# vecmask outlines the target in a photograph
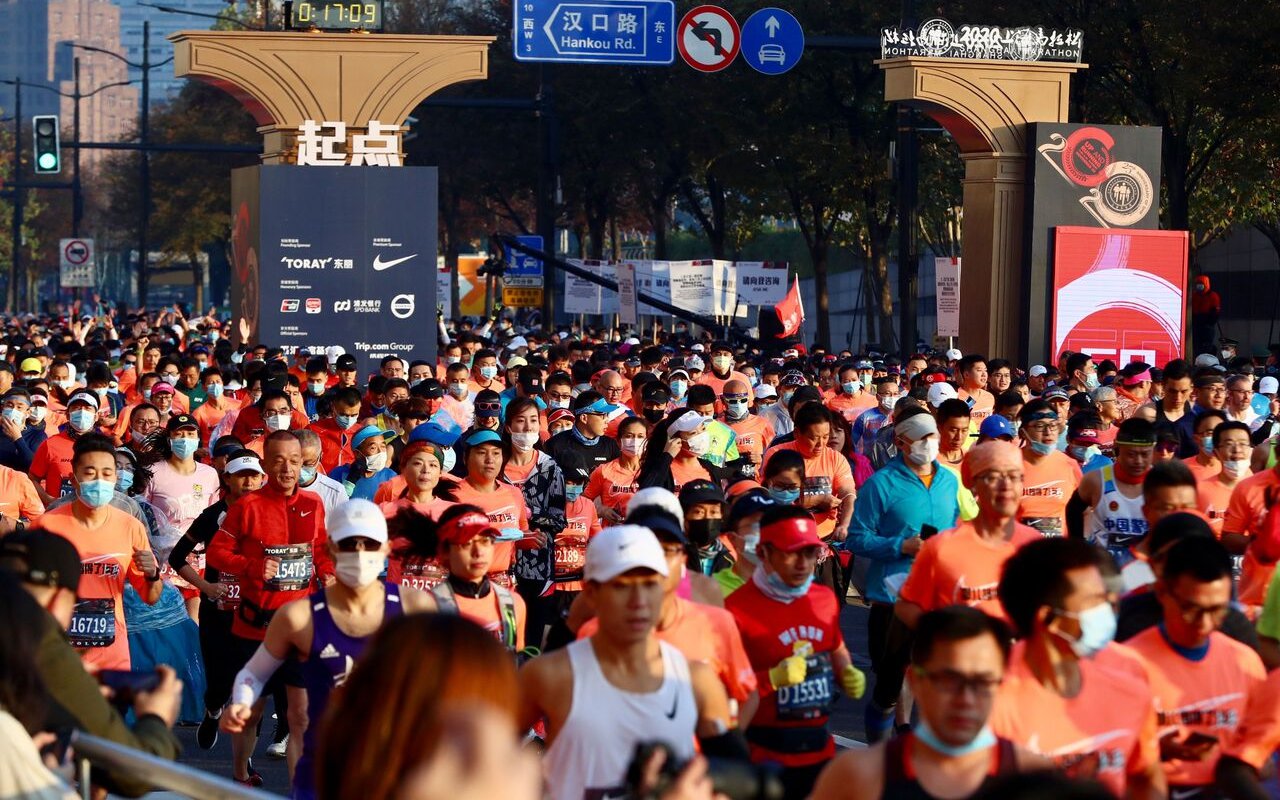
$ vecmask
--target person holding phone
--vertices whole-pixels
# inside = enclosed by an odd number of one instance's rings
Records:
[[[1221,753],[1219,742],[1232,736],[1242,717],[1249,694],[1261,684],[1266,675],[1261,659],[1253,650],[1218,631],[1230,608],[1232,589],[1231,559],[1227,551],[1218,541],[1205,537],[1189,537],[1174,544],[1167,553],[1155,590],[1164,614],[1160,625],[1149,628],[1126,643],[1141,656],[1148,673],[1157,708],[1161,762],[1173,797],[1213,797],[1214,770]]]

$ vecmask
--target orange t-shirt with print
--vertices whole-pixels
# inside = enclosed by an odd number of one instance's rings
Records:
[[[149,584],[133,559],[134,549],[151,549],[147,534],[139,520],[111,506],[106,506],[107,517],[103,525],[91,530],[73,514],[78,503],[71,502],[41,515],[32,528],[63,536],[77,548],[82,564],[78,597],[68,634],[71,644],[78,649],[86,666],[96,669],[130,670],[131,662],[123,600],[125,582],[131,583],[143,598],[149,593]]]
[[[1182,460],[1183,464],[1187,466],[1192,473],[1198,483],[1205,481],[1218,475],[1222,470],[1222,464],[1217,458],[1213,459],[1208,466],[1203,465],[1199,462],[1198,457],[1193,456]]]
[[[1244,762],[1261,771],[1280,746],[1280,670],[1274,670],[1268,674],[1264,681],[1253,687],[1240,721],[1234,732],[1221,741],[1221,753]]]
[[[1211,634],[1207,653],[1200,661],[1193,661],[1174,651],[1157,625],[1144,631],[1126,643],[1145,660],[1155,701],[1159,738],[1174,732],[1178,741],[1193,733],[1205,734],[1222,741],[1229,739],[1236,729],[1244,712],[1249,694],[1264,680],[1266,673],[1260,658],[1252,649],[1216,631]],[[1162,763],[1171,788],[1211,785],[1214,780],[1214,770],[1220,755],[1220,748],[1216,747],[1198,761],[1169,760]]]
[[[1234,533],[1253,539],[1267,516],[1267,497],[1280,498],[1280,474],[1273,468],[1253,475],[1237,484],[1231,495],[1222,527],[1222,533]],[[1237,598],[1251,618],[1255,618],[1265,599],[1268,586],[1275,571],[1275,564],[1263,564],[1254,557],[1250,549],[1245,551]]]
[[[476,505],[488,516],[492,525],[499,529],[517,529],[528,533],[528,511],[522,494],[514,485],[498,482],[494,492],[478,492],[467,480],[459,480],[455,490],[455,496],[458,503]],[[512,541],[496,542],[490,573],[507,572],[511,566],[515,545]]]
[[[994,395],[985,389],[976,389],[972,391],[961,388],[956,391],[959,399],[968,401],[972,397],[972,403],[970,409],[970,417],[972,424],[979,425],[994,412]]]
[[[1097,780],[1117,797],[1125,797],[1129,775],[1144,772],[1159,762],[1155,711],[1150,687],[1132,676],[1100,666],[1089,659],[1079,660],[1082,684],[1080,693],[1068,699],[1043,686],[1026,665],[1025,642],[1015,643],[1009,668],[998,691],[989,721],[994,733],[1051,759],[1068,777]]]
[[[625,516],[627,504],[638,489],[637,479],[639,472],[639,462],[635,470],[627,469],[616,459],[597,466],[593,471],[584,490],[583,496],[592,501],[599,499],[603,506],[612,509]]]
[[[554,563],[555,591],[579,591],[584,587],[580,577],[585,564],[586,547],[590,539],[600,532],[601,525],[593,502],[584,495],[565,503],[566,524],[563,530],[555,536],[554,549]],[[579,576],[575,579],[565,579],[571,576]]]
[[[502,643],[501,613],[500,602],[495,589],[491,587],[487,596],[480,598],[471,598],[455,593],[454,598],[458,606],[459,615],[480,625]],[[526,614],[526,606],[522,597],[517,593],[512,591],[516,621],[515,627],[516,645],[515,649],[518,653],[525,648],[524,634]]]
[[[1205,514],[1214,533],[1217,537],[1221,537],[1228,507],[1234,487],[1229,487],[1222,483],[1220,474],[1210,478],[1198,481],[1197,485],[1198,503],[1199,510]]]
[[[1023,544],[1043,538],[1034,528],[1016,523],[1010,540],[992,542],[980,537],[971,522],[965,522],[924,542],[899,593],[899,597],[928,611],[951,605],[963,605],[979,609],[990,615],[1008,621],[997,594],[1002,566]]]
[[[1055,450],[1034,464],[1024,456],[1023,496],[1020,505],[1018,516],[1024,522],[1029,519],[1057,519],[1055,535],[1066,536],[1065,507],[1082,480],[1081,468],[1076,461],[1060,451]],[[1052,524],[1036,528],[1048,536],[1055,529]]]
[[[711,480],[710,473],[695,459],[689,459],[686,463],[679,460],[672,460],[671,469],[674,481],[674,491],[677,495],[685,484],[697,480]]]
[[[770,449],[766,455],[765,465],[774,453],[784,450],[799,451],[804,459],[805,472],[803,496],[833,495],[837,498],[857,492],[848,460],[840,453],[827,446],[810,456],[804,456],[795,441],[784,443]],[[824,512],[813,512],[818,525],[818,536],[827,539],[834,530],[839,516],[839,504]]]
[[[757,460],[762,460],[764,451],[775,436],[775,432],[772,426],[763,418],[755,414],[749,414],[743,419],[736,422],[725,420],[725,424],[733,430],[736,435],[736,443],[740,454],[744,456],[750,454],[755,456]]]

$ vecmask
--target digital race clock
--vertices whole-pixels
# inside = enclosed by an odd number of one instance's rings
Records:
[[[289,16],[289,28],[296,30],[316,29],[321,30],[381,30],[383,26],[383,0],[371,2],[340,2],[340,0],[294,0],[291,5]]]

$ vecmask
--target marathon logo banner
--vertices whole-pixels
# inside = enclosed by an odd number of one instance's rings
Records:
[[[1023,327],[1028,333],[1027,363],[1038,363],[1055,351],[1051,337],[1053,298],[1052,269],[1054,262],[1055,229],[1061,226],[1122,230],[1156,230],[1159,226],[1159,202],[1162,148],[1160,128],[1059,123],[1038,123],[1028,126],[1026,214],[1024,218],[1025,290],[1028,301],[1023,307]]]
[[[1189,238],[1185,231],[1124,231],[1075,227],[1058,227],[1055,232],[1053,283],[1053,342],[1052,357],[1055,362],[1063,350],[1088,353],[1096,360],[1111,359],[1121,366],[1137,359],[1153,365],[1181,357],[1185,330],[1185,308]]]
[[[316,353],[336,344],[356,357],[360,372],[373,371],[387,354],[434,362],[436,354],[435,314],[437,307],[437,171],[428,167],[320,169],[274,165],[233,170],[233,309],[248,323],[249,341],[281,346],[288,354],[305,347]]]
[[[942,18],[932,18],[913,29],[885,27],[881,31],[881,58],[915,57],[996,60],[1031,62],[1047,61],[1081,63],[1083,35],[1078,29],[1058,30],[1027,26],[1012,28],[988,25],[955,25]]]

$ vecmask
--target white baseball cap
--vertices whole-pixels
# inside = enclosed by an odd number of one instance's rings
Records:
[[[1258,392],[1265,395],[1270,394],[1276,394],[1280,389],[1280,383],[1275,376],[1265,376],[1259,381]]]
[[[946,351],[945,356],[948,361],[959,361],[963,356],[962,352],[958,349],[953,348]]]
[[[770,384],[761,384],[755,388],[755,397],[757,400],[777,397],[777,392],[774,386]]]
[[[678,498],[672,491],[659,487],[647,487],[638,490],[628,502],[626,511],[629,514],[640,508],[648,506],[656,507],[670,514],[680,521],[682,527],[684,523],[683,509]]]
[[[243,471],[251,471],[261,474],[265,474],[258,457],[254,456],[244,456],[227,461],[224,470],[225,475],[233,475]]]
[[[388,533],[386,519],[378,506],[369,501],[361,499],[351,499],[335,507],[325,520],[329,539],[336,543],[352,537],[365,537],[381,543],[388,542]]]
[[[689,370],[694,370],[701,371],[704,369],[705,365],[702,359],[697,356],[692,356],[685,360],[685,367]]]
[[[1194,366],[1199,367],[1211,367],[1218,366],[1220,362],[1216,356],[1208,353],[1203,353],[1196,357],[1194,362]]]
[[[631,570],[641,568],[650,570],[664,577],[668,576],[668,569],[663,549],[655,535],[649,528],[637,525],[620,525],[604,529],[589,541],[584,568],[584,578],[589,581],[607,582]]]
[[[325,351],[327,359],[331,364],[336,362],[339,357],[346,354],[345,348],[339,345],[331,345]]]
[[[929,389],[928,394],[928,403],[935,408],[939,407],[942,403],[949,399],[956,399],[958,396],[956,390],[951,384],[944,381],[932,384]]]
[[[1047,374],[1047,368],[1042,365],[1035,365],[1030,368],[1028,375],[1031,377],[1039,377]]]
[[[699,342],[692,345],[691,350],[694,352],[704,352],[705,348],[703,344]]]
[[[668,433],[672,434],[677,433],[687,433],[695,430],[711,419],[696,413],[685,413],[669,425],[668,429]]]

